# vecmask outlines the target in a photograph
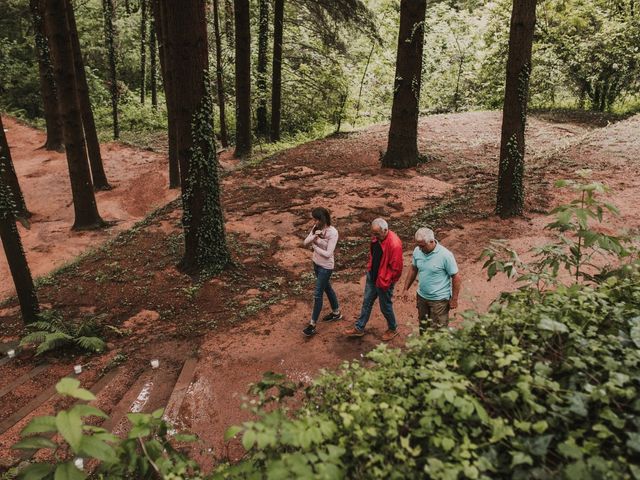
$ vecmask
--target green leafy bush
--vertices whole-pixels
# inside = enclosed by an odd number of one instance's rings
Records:
[[[284,408],[262,413],[260,420],[229,430],[229,437],[242,432],[242,443],[249,453],[246,460],[236,465],[223,467],[216,472],[217,478],[449,478],[640,478],[640,349],[640,274],[637,269],[622,278],[612,276],[599,286],[572,285],[549,293],[526,289],[506,296],[487,315],[468,314],[464,327],[457,331],[432,330],[420,338],[410,339],[405,353],[382,346],[370,353],[371,369],[357,362],[344,364],[339,374],[323,374],[307,392],[305,404],[291,420]]]
[[[36,344],[36,355],[54,350],[72,347],[92,352],[102,352],[106,346],[105,342],[100,338],[100,328],[94,319],[89,319],[76,324],[71,322],[65,321],[60,313],[54,310],[50,310],[39,314],[39,320],[28,325],[27,328],[32,331],[22,338],[20,342],[20,346]]]

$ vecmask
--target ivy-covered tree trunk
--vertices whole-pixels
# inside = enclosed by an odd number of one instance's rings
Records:
[[[24,323],[26,324],[36,321],[39,310],[39,305],[35,288],[17,227],[13,209],[15,207],[10,190],[4,182],[4,175],[0,175],[0,237],[16,290]]]
[[[115,42],[116,32],[114,22],[115,14],[114,0],[103,0],[103,12],[105,36],[105,41],[107,48],[110,82],[110,92],[112,112],[113,138],[118,140],[120,131],[119,129],[118,106],[119,95],[117,81],[117,67],[115,49]]]
[[[272,73],[272,91],[271,114],[270,139],[273,143],[280,140],[281,103],[282,87],[282,47],[284,19],[284,0],[275,0],[274,13],[274,27]]]
[[[73,56],[75,72],[75,77],[77,84],[76,90],[78,95],[86,144],[93,182],[93,185],[96,190],[110,190],[111,188],[107,180],[103,165],[100,148],[88,87],[77,29],[73,7],[71,0],[66,0],[66,11]]]
[[[163,85],[167,110],[168,126],[169,178],[169,189],[180,188],[180,170],[178,156],[176,127],[175,120],[176,116],[175,111],[176,108],[173,89],[174,81],[174,68],[168,59],[170,55],[171,48],[173,41],[168,34],[167,15],[165,2],[158,0],[152,0],[153,14],[155,18],[156,32],[158,40],[158,48]]]
[[[234,22],[234,7],[233,0],[224,0],[225,22],[225,34],[227,41],[228,48],[233,50],[235,48],[234,37],[235,39]]]
[[[256,111],[257,123],[256,130],[258,135],[267,136],[269,132],[267,120],[267,64],[268,60],[267,56],[269,25],[269,5],[268,0],[259,0],[259,21],[258,44],[257,75],[257,80],[256,84],[257,88],[258,106]]]
[[[536,18],[536,0],[514,0],[510,28],[509,48],[507,62],[505,95],[503,111],[500,156],[498,170],[498,184],[496,213],[504,218],[522,215],[524,206],[524,189],[523,180],[524,174],[525,132],[533,37]]]
[[[12,195],[13,205],[13,211],[18,218],[28,218],[32,215],[28,210],[24,199],[13,164],[9,147],[1,116],[0,117],[0,174],[0,179]]]
[[[250,11],[249,0],[234,0],[235,26],[235,61],[236,69],[235,73],[236,99],[236,145],[234,156],[242,158],[251,154],[252,143],[251,130],[251,45],[250,22]]]
[[[401,0],[400,9],[400,19],[392,111],[387,150],[382,158],[382,166],[399,169],[415,167],[418,162],[417,136],[422,67],[422,60],[426,6],[426,0]]]
[[[141,15],[140,32],[140,101],[143,105],[145,103],[146,85],[146,40],[147,30],[146,26],[147,20],[147,0],[140,0]]]
[[[209,82],[207,36],[205,3],[201,0],[182,0],[179,8],[165,9],[168,35],[173,41],[166,63],[173,65],[176,85],[181,87],[175,91],[176,103],[181,107],[174,112],[176,116],[178,152],[182,184],[183,222],[185,233],[185,252],[179,266],[185,272],[217,272],[226,266],[230,258],[226,243],[223,214],[220,202],[220,185],[214,138],[214,114]],[[160,0],[167,3],[171,0]]]
[[[213,0],[213,15],[216,55],[216,78],[218,102],[220,117],[220,136],[222,147],[228,147],[228,136],[226,123],[225,106],[225,100],[223,80],[222,51],[222,41],[219,23],[219,4],[218,0]]]
[[[45,29],[44,14],[44,0],[30,0],[30,7],[33,19],[34,27],[35,46],[38,59],[39,78],[40,88],[43,101],[43,106],[47,137],[44,147],[47,150],[62,152],[64,148],[63,141],[62,127],[57,102],[55,84],[53,77],[53,73]]]
[[[154,16],[150,15],[149,42],[150,68],[149,74],[150,78],[151,101],[153,109],[157,109],[157,55],[156,30]]]
[[[89,167],[78,94],[73,49],[70,36],[66,6],[66,0],[46,0],[45,17],[47,35],[52,57],[54,76],[58,94],[58,106],[62,121],[66,154],[69,170],[75,217],[73,229],[90,229],[103,227],[104,223],[98,212]]]

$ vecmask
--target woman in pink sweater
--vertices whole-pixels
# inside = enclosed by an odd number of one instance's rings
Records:
[[[342,318],[339,307],[338,298],[329,281],[335,265],[334,252],[338,239],[338,231],[331,224],[330,212],[325,208],[319,207],[312,210],[313,227],[304,241],[305,246],[310,245],[313,252],[312,259],[316,282],[314,294],[314,304],[310,322],[303,330],[303,335],[310,336],[316,334],[316,326],[323,304],[323,297],[326,292],[332,311],[323,317],[322,321],[335,321]]]

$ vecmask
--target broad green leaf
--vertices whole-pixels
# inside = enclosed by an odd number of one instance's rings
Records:
[[[89,391],[80,387],[80,381],[74,378],[66,377],[59,381],[56,385],[56,389],[59,394],[73,397],[82,400],[88,401],[95,400],[95,396]]]
[[[45,477],[49,475],[53,470],[55,468],[54,465],[38,463],[36,464],[32,464],[23,469],[19,473],[18,478],[22,480],[40,480]]]
[[[56,417],[56,425],[60,433],[75,452],[79,451],[81,444],[82,436],[82,421],[80,416],[66,411],[60,411]]]
[[[67,462],[58,465],[55,472],[54,480],[84,480],[88,476],[80,470],[71,462]]]
[[[108,418],[108,415],[101,410],[95,407],[85,404],[80,404],[75,406],[70,410],[76,414],[81,417],[94,416],[104,418]]]
[[[109,464],[112,464],[118,461],[114,448],[103,441],[98,439],[93,436],[83,436],[82,439],[79,453],[86,457],[91,457],[102,461]]]
[[[51,448],[53,449],[57,447],[56,443],[49,439],[44,437],[34,437],[26,438],[18,442],[11,447],[14,449],[32,449]]]
[[[21,436],[24,436],[35,433],[52,432],[58,431],[57,430],[55,417],[51,416],[40,416],[32,419],[27,425],[21,432]]]
[[[256,440],[255,430],[246,430],[242,438],[242,444],[245,449],[245,450],[249,451],[253,446]]]
[[[225,441],[228,441],[235,437],[235,436],[239,433],[244,429],[240,426],[231,426],[225,433],[224,437]]]
[[[552,332],[565,333],[569,331],[566,325],[560,322],[551,319],[547,317],[543,317],[538,324],[538,327],[543,330],[552,331]]]

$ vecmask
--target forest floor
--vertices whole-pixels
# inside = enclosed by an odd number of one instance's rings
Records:
[[[207,467],[225,458],[237,459],[243,452],[236,440],[225,445],[222,436],[227,427],[252,417],[242,406],[248,385],[269,370],[285,373],[290,379],[308,384],[321,368],[336,368],[345,360],[359,359],[378,344],[386,325],[376,306],[364,338],[345,339],[341,331],[352,323],[360,309],[371,219],[384,216],[404,241],[405,265],[409,265],[415,227],[431,225],[440,241],[456,255],[463,281],[459,312],[469,309],[484,311],[500,292],[516,288],[511,281],[499,277],[488,283],[478,258],[491,239],[504,239],[520,253],[549,240],[544,229],[550,208],[572,197],[552,187],[555,179],[571,177],[578,168],[592,168],[594,178],[613,187],[607,198],[621,209],[621,217],[607,218],[601,228],[609,232],[640,228],[640,135],[640,115],[612,124],[592,115],[538,114],[531,116],[527,134],[526,181],[526,216],[502,221],[493,214],[501,116],[498,111],[427,116],[420,121],[419,145],[425,159],[416,169],[405,171],[380,170],[379,157],[386,145],[388,125],[378,125],[347,134],[340,134],[289,149],[253,166],[241,166],[223,154],[223,200],[234,265],[215,279],[193,279],[175,270],[183,248],[179,211],[176,193],[166,189],[166,157],[112,143],[103,146],[107,173],[117,189],[97,194],[99,207],[106,220],[118,220],[116,226],[102,232],[71,233],[72,215],[63,155],[37,150],[43,141],[42,134],[7,119],[8,137],[29,208],[35,213],[30,232],[21,228],[30,265],[36,276],[43,275],[91,247],[92,251],[39,283],[40,302],[74,320],[98,316],[110,349],[102,355],[46,357],[50,369],[6,394],[0,403],[0,423],[79,362],[86,367],[79,379],[89,387],[108,371],[114,371],[115,378],[99,396],[97,404],[112,414],[140,376],[148,374],[148,360],[158,358],[166,375],[175,377],[186,358],[196,359],[184,400],[170,417],[175,423],[201,436],[203,449],[197,458]],[[308,340],[300,334],[310,315],[313,283],[309,251],[301,243],[310,226],[310,208],[321,205],[331,209],[340,236],[334,285],[340,299],[345,320],[321,326],[317,335]],[[0,306],[1,343],[14,341],[24,334],[15,298]],[[414,302],[395,302],[401,334],[390,343],[399,348],[417,328]],[[0,365],[0,390],[36,365],[31,352],[24,350],[16,361]],[[14,463],[17,457],[7,449],[30,416],[0,434],[0,466]],[[32,413],[42,414],[62,405],[51,399]],[[3,279],[0,296],[11,292]],[[8,278],[4,265],[0,265],[0,277]],[[165,205],[146,217],[146,213],[159,205]]]

